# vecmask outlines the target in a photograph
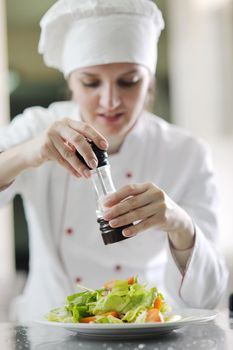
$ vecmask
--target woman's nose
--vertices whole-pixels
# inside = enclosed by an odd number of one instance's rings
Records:
[[[109,84],[110,85],[103,86],[102,91],[101,89],[100,103],[101,107],[105,108],[109,110],[113,110],[117,108],[120,104],[121,102],[119,94],[116,87],[113,86]]]

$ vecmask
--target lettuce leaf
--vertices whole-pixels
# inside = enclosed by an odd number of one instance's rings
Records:
[[[73,322],[73,319],[72,314],[64,305],[63,307],[59,307],[51,310],[46,316],[47,320],[53,322],[71,323]]]
[[[121,313],[122,311],[126,306],[128,304],[130,300],[128,296],[120,296],[116,294],[116,296],[114,293],[110,293],[106,296],[101,298],[97,301],[96,305],[92,310],[94,315],[96,315],[110,311],[116,311]]]
[[[146,310],[144,306],[138,306],[138,307],[132,310],[130,310],[126,313],[122,319],[122,321],[125,321],[130,323],[135,322],[137,318],[140,314]]]

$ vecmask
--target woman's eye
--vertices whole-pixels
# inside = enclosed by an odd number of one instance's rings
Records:
[[[98,82],[100,81],[86,82],[82,81],[82,85],[85,87],[88,87],[93,88],[98,87],[100,83]]]
[[[118,85],[122,87],[130,87],[134,86],[138,83],[140,79],[138,78],[133,78],[135,79],[128,80],[124,80],[122,79],[118,81]]]

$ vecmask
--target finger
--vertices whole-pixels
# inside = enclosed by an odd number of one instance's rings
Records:
[[[81,174],[72,167],[61,155],[53,145],[49,145],[48,148],[49,158],[55,160],[62,166],[71,174],[76,177],[79,178],[81,177]]]
[[[104,149],[104,150],[108,148],[108,143],[106,139],[103,135],[93,128],[87,124],[69,119],[68,118],[67,122],[69,126],[77,132],[77,131],[83,135],[84,137],[89,139],[93,141],[99,148]]]
[[[56,134],[51,141],[59,154],[60,154],[61,158],[65,160],[75,171],[86,178],[90,178],[90,172],[86,166],[80,161],[78,159],[75,154],[73,150],[64,143],[61,138],[59,138]]]
[[[164,205],[160,205],[154,214],[142,220],[140,220],[122,231],[123,235],[127,237],[136,235],[137,233],[142,232],[148,229],[153,227],[156,230],[160,230],[166,232],[168,231],[168,221],[166,217],[166,212],[164,209]]]
[[[69,147],[75,154],[76,149],[73,145],[66,140],[63,140],[66,146]]]
[[[132,225],[123,230],[122,233],[125,237],[131,237],[137,235],[137,234],[146,230],[152,227],[154,227],[154,218],[152,217],[150,217],[134,225]]]
[[[83,135],[64,124],[60,124],[56,126],[56,132],[52,132],[52,139],[55,138],[57,139],[58,133],[60,137],[62,142],[66,144],[70,144],[74,146],[76,150],[80,153],[84,160],[90,168],[94,168],[98,165],[98,161],[95,154],[92,149],[86,138]],[[88,169],[84,163],[85,167],[84,169]],[[67,155],[68,157],[69,155],[69,151]]]
[[[103,205],[109,207],[107,206],[112,206],[122,201],[131,196],[136,196],[134,195],[140,194],[146,191],[147,189],[147,185],[145,184],[130,184],[128,185],[127,185],[118,190],[118,191],[106,196],[103,200]]]
[[[104,212],[104,219],[109,221],[110,220],[126,213],[134,210],[138,208],[141,208],[153,202],[159,204],[161,196],[160,197],[160,192],[152,188],[149,188],[148,190],[135,196],[132,196],[125,200],[124,200],[108,209]]]
[[[76,143],[76,148],[78,153],[77,157],[79,158],[79,155],[81,155],[81,159],[79,159],[83,164],[83,160],[89,167],[90,168],[94,169],[96,168],[98,164],[98,160],[91,146],[87,140],[87,139],[84,138],[79,140],[81,141],[77,144]]]
[[[162,205],[158,206],[157,203],[152,203],[150,204],[136,209],[118,217],[114,218],[114,219],[109,221],[110,226],[113,227],[120,227],[129,224],[133,223],[133,222],[147,219],[149,217],[158,215],[158,213],[160,214],[161,210],[161,206]]]
[[[155,194],[160,191],[163,193],[159,188],[152,183],[144,183],[142,184],[130,184],[123,187],[119,190],[107,196],[103,199],[103,205],[107,207],[109,206],[109,207],[114,205],[120,202],[131,196],[136,196],[143,193],[150,189],[152,189],[153,190]]]

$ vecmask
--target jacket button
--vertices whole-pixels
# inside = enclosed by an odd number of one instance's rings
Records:
[[[72,235],[74,232],[72,228],[67,228],[66,231],[67,236],[68,235]]]
[[[75,283],[79,283],[83,280],[82,279],[81,277],[76,277],[75,281],[77,282]]]
[[[122,270],[122,266],[120,265],[116,265],[115,268],[116,271],[118,271]]]
[[[128,178],[132,178],[133,175],[132,172],[128,171],[126,174],[127,179]]]

